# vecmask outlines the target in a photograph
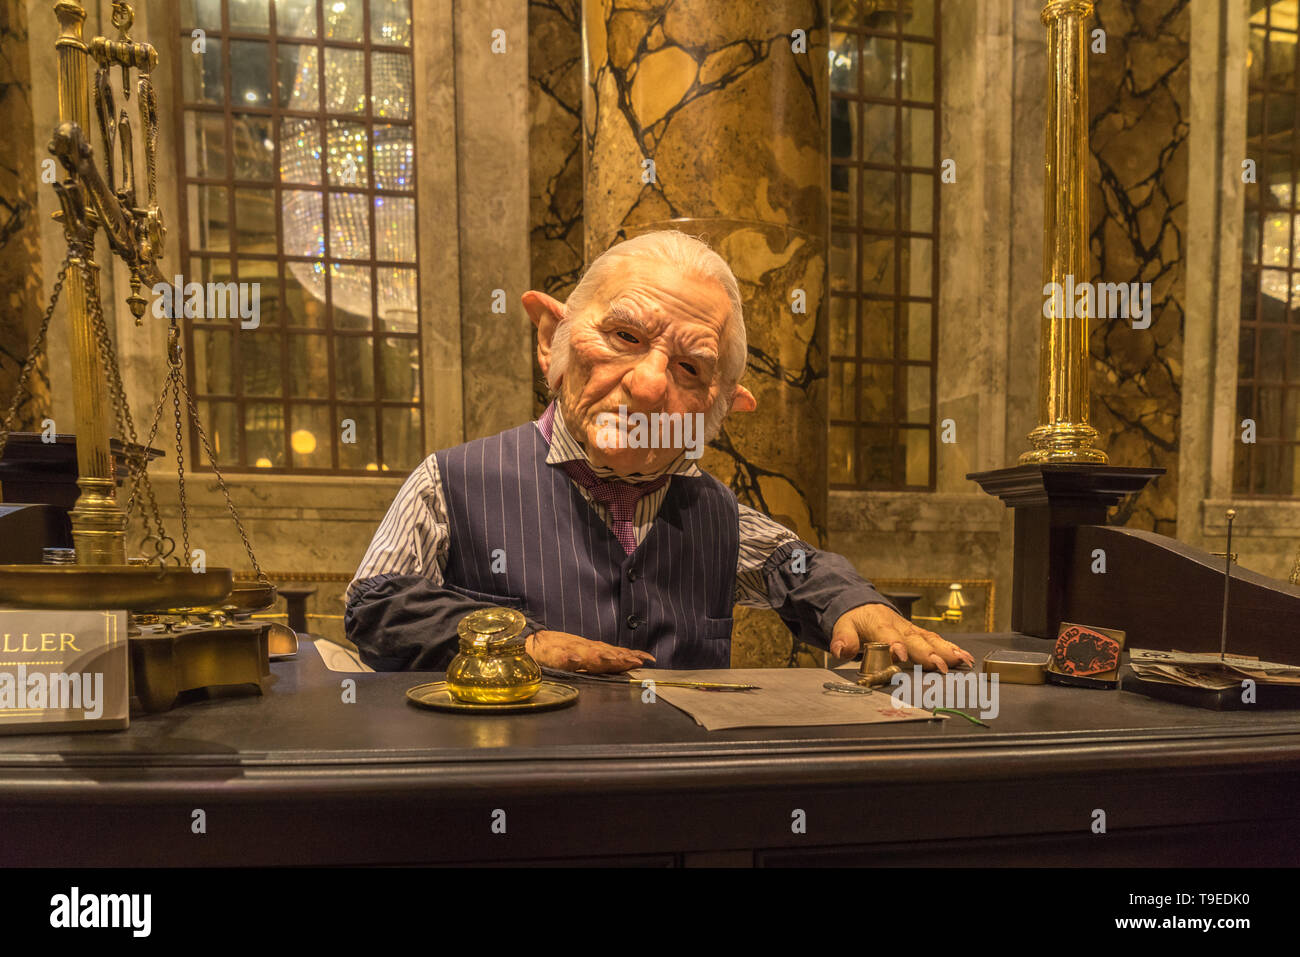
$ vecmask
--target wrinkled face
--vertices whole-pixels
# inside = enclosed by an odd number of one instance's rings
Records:
[[[628,414],[675,413],[692,416],[692,428],[720,397],[719,358],[722,334],[730,313],[730,302],[722,286],[714,281],[682,275],[665,263],[635,261],[615,279],[609,280],[584,315],[570,316],[570,360],[560,385],[559,402],[567,429],[585,442],[590,460],[622,473],[658,471],[689,447],[685,431],[659,435],[658,445],[680,438],[675,447],[648,448],[649,442],[636,442],[635,420],[618,425],[619,406],[625,406]]]

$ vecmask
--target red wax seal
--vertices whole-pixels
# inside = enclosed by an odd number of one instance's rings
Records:
[[[1073,625],[1058,636],[1054,650],[1054,662],[1057,669],[1065,674],[1087,676],[1105,673],[1117,668],[1121,646],[1116,640],[1096,631],[1081,626]]]

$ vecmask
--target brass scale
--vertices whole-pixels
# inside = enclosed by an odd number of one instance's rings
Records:
[[[137,439],[101,300],[94,251],[97,230],[103,227],[111,252],[131,269],[131,293],[126,300],[139,328],[147,305],[140,288],[164,281],[157,267],[165,235],[156,184],[157,106],[151,75],[158,59],[155,47],[129,38],[135,12],[127,2],[113,0],[111,17],[119,38],[81,39],[86,12],[76,0],[61,0],[54,6],[61,30],[57,41],[59,121],[49,148],[67,175],[55,184],[68,248],[37,337],[23,367],[14,399],[0,425],[0,458],[31,374],[44,348],[49,323],[61,291],[67,288],[80,495],[70,515],[77,563],[71,565],[0,565],[0,604],[42,609],[127,609],[133,691],[148,711],[167,710],[182,690],[214,685],[263,684],[272,652],[287,656],[296,651],[297,635],[279,623],[251,622],[248,616],[273,604],[277,593],[255,557],[187,388],[175,307],[168,331],[167,373],[144,445]],[[235,584],[230,568],[200,568],[190,547],[183,453],[182,415],[199,435],[256,575],[256,582]],[[147,470],[148,448],[155,437],[169,393],[174,413],[182,536],[181,547],[165,532]],[[122,97],[130,100],[132,72],[136,71],[147,201],[137,202],[136,141],[126,108],[118,110],[110,78],[113,67],[120,68]],[[127,507],[117,504],[105,391],[109,396],[127,462]],[[105,161],[102,175],[86,132],[91,125],[87,64],[94,57],[94,105]],[[137,557],[125,557],[127,524],[138,505],[144,530]]]

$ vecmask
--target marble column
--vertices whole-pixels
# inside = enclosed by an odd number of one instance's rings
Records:
[[[1100,434],[1096,446],[1107,451],[1112,465],[1164,467],[1167,473],[1119,504],[1112,522],[1173,536],[1177,518],[1180,417],[1182,406],[1184,304],[1186,300],[1186,241],[1188,216],[1189,52],[1189,0],[1127,0],[1097,3],[1090,31],[1100,28],[1105,34],[1105,52],[1090,52],[1091,149],[1095,163],[1091,176],[1091,252],[1095,282],[1151,283],[1151,326],[1143,331],[1122,318],[1096,321],[1091,332],[1091,421]]]
[[[564,302],[576,286],[584,269],[582,97],[583,93],[583,65],[581,27],[582,0],[533,0],[529,5],[529,41],[528,60],[530,103],[529,156],[530,178],[530,287]],[[537,362],[533,362],[534,413],[539,416],[549,402],[548,389]],[[531,354],[536,356],[536,334],[533,330]]]
[[[730,264],[744,295],[749,357],[744,383],[757,398],[757,413],[731,415],[701,465],[733,488],[741,502],[773,516],[815,545],[824,544],[826,519],[826,215],[829,172],[826,129],[828,82],[825,0],[774,0],[761,4],[719,5],[711,0],[583,0],[586,73],[583,96],[585,262],[589,262],[620,239],[671,227],[702,238]],[[737,609],[732,662],[737,667],[820,662],[820,657],[793,645],[788,631],[773,612]],[[653,177],[647,176],[646,160],[653,161]]]
[[[46,301],[42,278],[38,189],[40,184],[35,159],[26,4],[21,0],[0,0],[0,125],[6,132],[0,148],[0,349],[0,417],[7,411],[23,364],[38,333]],[[27,399],[20,405],[13,427],[17,430],[39,430],[40,419],[49,411],[50,389],[47,360],[43,355],[27,383]]]

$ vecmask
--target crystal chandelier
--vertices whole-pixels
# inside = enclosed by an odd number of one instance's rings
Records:
[[[330,185],[410,189],[413,178],[412,126],[383,123],[382,116],[409,116],[412,82],[409,56],[372,54],[370,63],[359,66],[341,49],[299,45],[299,55],[289,109],[317,112],[317,85],[324,82],[327,108],[331,113],[364,112],[366,69],[370,69],[372,88],[373,136],[367,136],[364,122],[327,121],[322,144],[316,121],[285,119],[281,127],[281,195],[285,254],[326,259],[328,238],[328,259],[415,261],[414,198],[376,195],[373,208],[367,192],[322,192],[315,188],[287,188],[287,184],[320,184],[322,147],[326,152],[325,174]],[[287,267],[305,290],[324,304],[328,267],[333,306],[361,317],[372,317],[372,272],[370,266],[291,262]],[[389,331],[416,332],[418,312],[414,270],[379,268],[376,300],[381,325]],[[371,24],[383,37],[409,30],[409,19],[401,22]],[[372,151],[374,183],[367,184],[366,150]],[[329,202],[329,237],[323,227],[323,202]],[[371,249],[369,215],[375,215],[375,249]],[[390,5],[373,3],[371,17],[383,17],[379,9]],[[360,15],[360,3],[337,13]]]

